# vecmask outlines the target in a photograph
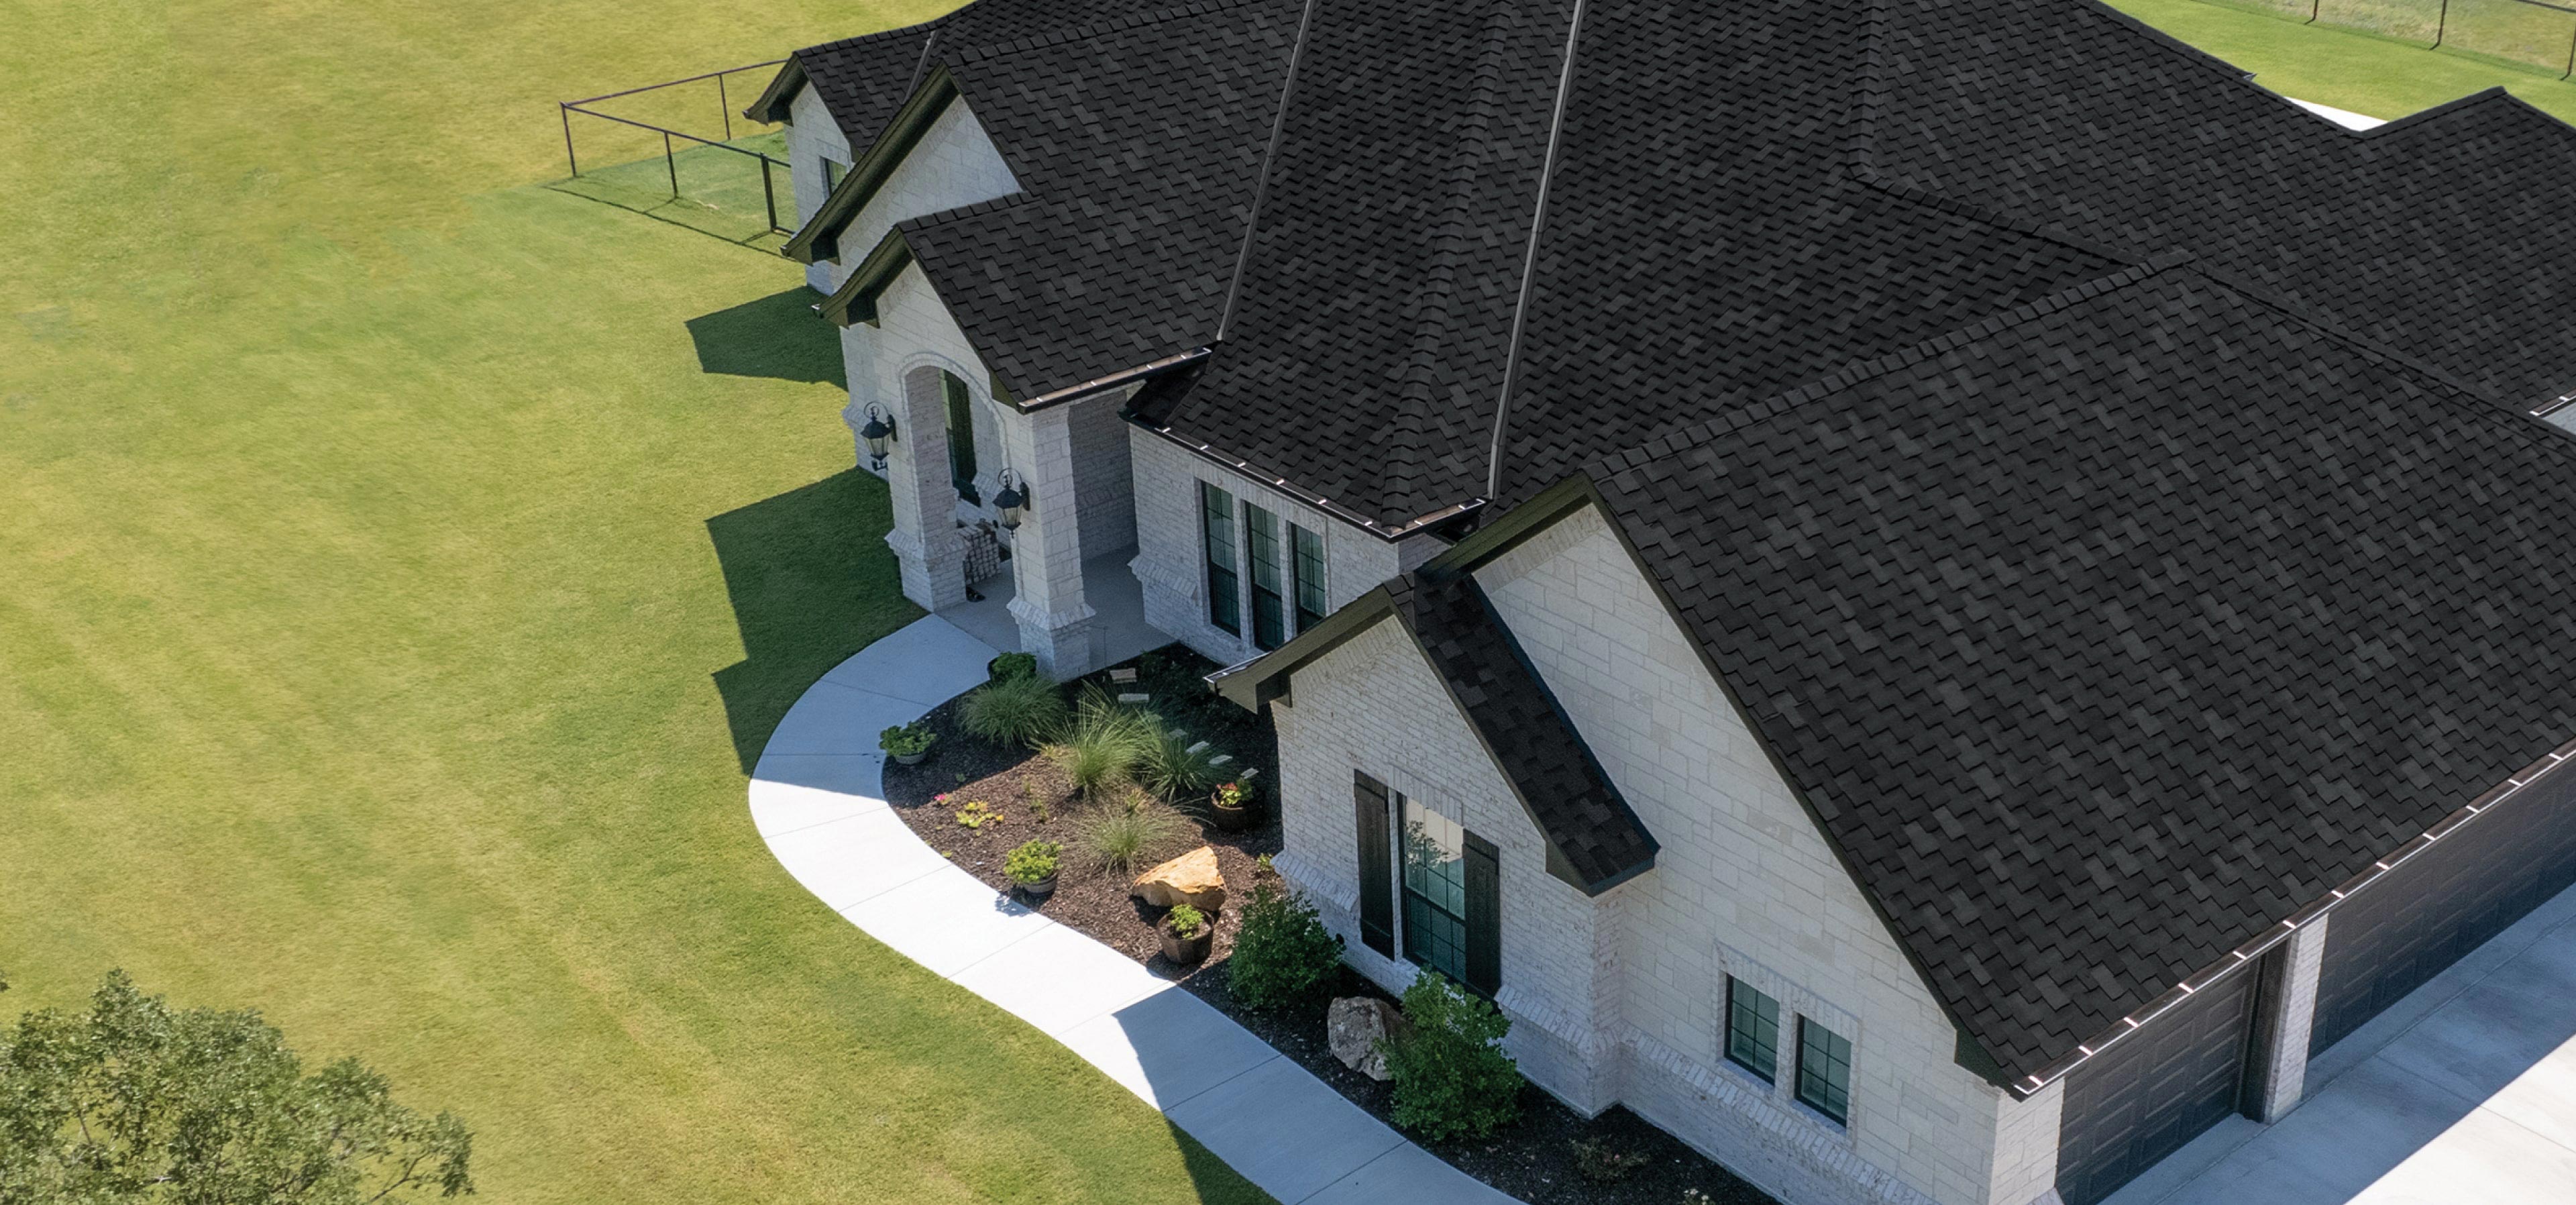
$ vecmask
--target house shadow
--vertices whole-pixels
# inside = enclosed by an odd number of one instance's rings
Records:
[[[846,372],[837,329],[812,308],[816,294],[802,286],[686,320],[703,373],[847,385]]]
[[[706,520],[739,631],[745,659],[714,673],[742,770],[750,775],[777,724],[808,687],[850,654],[919,617],[919,610],[902,597],[895,558],[882,540],[891,523],[887,489],[880,480],[855,468]]]

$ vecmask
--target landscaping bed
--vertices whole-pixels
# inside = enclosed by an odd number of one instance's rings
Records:
[[[1347,1067],[1328,1049],[1325,1018],[1328,999],[1353,996],[1393,999],[1345,966],[1332,990],[1308,1003],[1265,1011],[1244,1007],[1231,991],[1229,967],[1244,903],[1258,884],[1280,885],[1262,859],[1282,848],[1275,804],[1277,748],[1268,722],[1214,696],[1202,678],[1217,667],[1176,645],[1118,668],[1136,670],[1133,681],[1113,681],[1109,670],[1068,685],[1069,693],[1146,694],[1142,707],[1225,763],[1233,778],[1248,768],[1260,822],[1241,833],[1225,833],[1193,816],[1128,870],[1105,870],[1083,853],[1082,828],[1132,797],[1110,789],[1081,794],[1061,758],[974,737],[960,720],[964,696],[941,705],[921,721],[934,736],[928,761],[885,767],[885,796],[898,816],[932,847],[996,890],[1016,891],[1003,867],[1011,850],[1035,838],[1065,846],[1056,889],[1036,905],[1045,915],[1119,950],[1223,1012],[1379,1119],[1392,1122],[1393,1088]],[[1417,1142],[1470,1175],[1532,1205],[1673,1204],[1693,1200],[1729,1205],[1775,1205],[1771,1198],[1622,1107],[1587,1121],[1535,1086],[1523,1085],[1520,1118],[1483,1139]],[[1128,895],[1136,872],[1204,844],[1213,848],[1229,900],[1212,918],[1216,935],[1207,960],[1193,967],[1165,959],[1157,926],[1166,911]],[[1624,1167],[1612,1180],[1594,1178],[1606,1156]],[[1202,815],[1203,797],[1177,801]]]

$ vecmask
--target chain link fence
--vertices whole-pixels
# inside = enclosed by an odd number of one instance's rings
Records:
[[[782,60],[754,64],[557,104],[570,178],[551,187],[741,242],[791,232],[783,222],[796,214],[783,128],[755,123],[736,110],[757,95]]]
[[[2482,56],[2552,73],[2565,80],[2576,73],[2576,7],[2538,0],[2208,0],[2222,6],[2257,11],[2307,23],[2329,25],[2423,46]]]

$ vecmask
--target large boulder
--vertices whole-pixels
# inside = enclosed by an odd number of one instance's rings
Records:
[[[1380,1082],[1390,1078],[1383,1051],[1378,1048],[1379,1039],[1400,1040],[1411,1033],[1411,1025],[1394,1003],[1372,997],[1335,999],[1329,1007],[1327,1022],[1329,1047],[1334,1056],[1350,1068]]]
[[[1130,894],[1154,906],[1168,907],[1186,903],[1210,915],[1222,908],[1228,896],[1213,847],[1203,847],[1161,864],[1145,872],[1134,881]]]

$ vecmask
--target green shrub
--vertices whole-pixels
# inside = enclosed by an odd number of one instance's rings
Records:
[[[1023,652],[1003,653],[991,660],[988,671],[989,679],[995,681],[1013,678],[1038,677],[1037,661],[1033,654]]]
[[[1423,971],[1403,995],[1403,1011],[1413,1027],[1412,1035],[1394,1044],[1381,1039],[1393,1090],[1392,1116],[1397,1125],[1436,1140],[1484,1136],[1518,1117],[1522,1079],[1513,1060],[1497,1045],[1511,1024],[1491,1003],[1464,990],[1434,971]]]
[[[1164,804],[1140,796],[1115,804],[1095,809],[1075,822],[1074,843],[1090,863],[1105,871],[1126,874],[1162,859],[1186,838],[1197,835],[1193,824]]]
[[[1322,995],[1334,982],[1341,965],[1343,940],[1326,930],[1312,905],[1269,884],[1258,884],[1241,910],[1241,923],[1228,964],[1231,990],[1237,1000],[1249,1008],[1269,1009],[1312,1000]]]
[[[925,724],[917,721],[912,723],[888,727],[880,731],[880,747],[887,755],[908,756],[926,752],[936,739],[936,734]]]
[[[1077,790],[1089,797],[1102,787],[1132,781],[1149,743],[1150,725],[1143,713],[1117,705],[1095,687],[1086,687],[1071,724],[1046,752],[1070,778]]]
[[[1158,714],[1142,713],[1137,725],[1141,750],[1134,773],[1137,783],[1166,800],[1177,801],[1194,797],[1208,790],[1218,778],[1218,771],[1211,761],[1214,752],[1203,748],[1193,753],[1191,746],[1197,743],[1185,733],[1181,734]]]
[[[1185,939],[1196,938],[1208,924],[1207,916],[1189,903],[1174,906],[1165,917],[1165,923],[1175,936]]]
[[[1013,849],[1006,858],[1005,873],[1013,882],[1025,885],[1040,883],[1057,875],[1062,848],[1058,843],[1039,839],[1032,839]]]
[[[1033,673],[1025,676],[999,677],[969,694],[960,706],[959,723],[968,732],[984,740],[1005,745],[1037,745],[1053,738],[1066,722],[1069,710],[1060,688]]]

